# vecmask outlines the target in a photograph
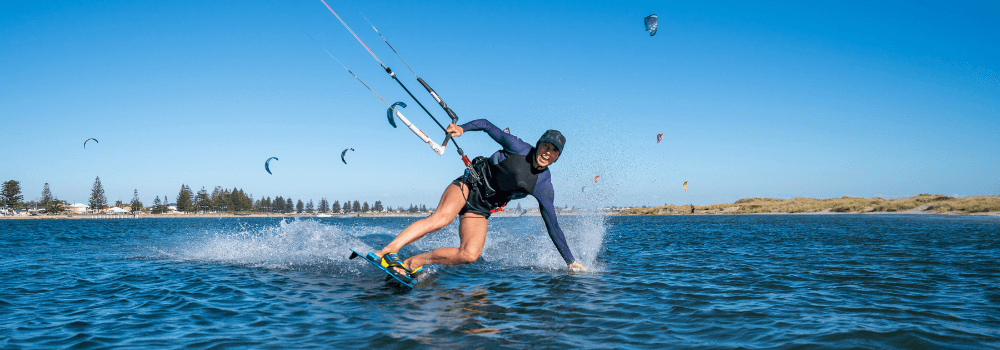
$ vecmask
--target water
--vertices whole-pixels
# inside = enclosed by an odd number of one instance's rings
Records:
[[[1000,217],[835,215],[831,216],[762,215],[638,217],[560,216],[574,253],[592,270],[584,273],[567,272],[537,217],[501,217],[490,220],[490,231],[481,261],[464,267],[432,267],[413,292],[401,294],[383,285],[377,272],[361,260],[347,261],[348,247],[366,251],[379,247],[416,218],[334,218],[287,220],[266,218],[95,220],[0,220],[0,348],[362,348],[793,348],[1000,348]],[[402,251],[403,256],[458,242],[455,224]]]

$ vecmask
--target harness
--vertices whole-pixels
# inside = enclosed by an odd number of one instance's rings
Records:
[[[488,179],[491,178],[491,166],[490,159],[482,156],[477,156],[466,169],[463,178],[464,182],[476,188],[483,196],[484,199],[493,197],[497,192],[489,183]],[[509,201],[505,201],[499,205],[494,205],[491,201],[486,201],[491,204],[490,213],[494,213],[503,210],[506,205]]]

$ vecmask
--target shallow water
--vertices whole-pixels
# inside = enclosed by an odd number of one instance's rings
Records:
[[[568,273],[536,216],[493,218],[481,262],[462,267],[432,267],[413,292],[400,293],[383,285],[377,270],[360,260],[347,261],[348,247],[367,252],[383,244],[415,218],[334,218],[286,220],[264,218],[96,220],[0,220],[0,348],[306,348],[310,347],[467,348],[999,348],[1000,341],[1000,217],[836,215],[826,216],[765,215],[636,217],[560,216],[572,250],[591,270],[584,273]],[[457,226],[451,225],[401,252],[403,256],[457,243]]]

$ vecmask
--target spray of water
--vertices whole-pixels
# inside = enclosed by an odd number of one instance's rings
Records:
[[[401,228],[377,225],[352,225],[305,219],[295,219],[274,225],[259,227],[244,227],[201,233],[189,236],[169,247],[160,250],[161,254],[173,259],[275,269],[304,269],[355,275],[370,270],[361,262],[348,260],[349,248],[361,252],[375,251],[394,237]],[[483,252],[483,268],[517,269],[524,268],[563,269],[565,265],[548,236],[541,218],[536,216],[498,217],[490,220],[486,245]],[[601,249],[605,232],[605,217],[598,212],[584,215],[563,215],[558,218],[575,257],[591,270],[599,270],[596,259]],[[401,255],[410,256],[442,247],[455,247],[459,246],[458,224],[457,220],[450,225],[427,236],[401,251]],[[427,271],[433,273],[437,268]]]
[[[296,220],[284,221],[277,225],[256,228],[248,227],[203,233],[192,237],[186,237],[183,241],[160,251],[168,257],[186,261],[198,261],[276,269],[316,269],[356,273],[358,265],[348,260],[349,247],[362,252],[373,249],[360,238],[367,235],[390,234],[389,230],[381,227],[329,225],[313,220]]]
[[[495,217],[490,219],[488,228],[486,241],[481,258],[485,264],[484,268],[515,269],[520,268],[564,269],[566,265],[548,235],[543,222],[539,216],[526,215],[519,217]],[[591,270],[600,271],[600,266],[596,258],[601,251],[605,234],[606,215],[599,211],[589,211],[579,214],[558,216],[558,220],[575,258]],[[441,247],[456,247],[460,244],[457,221],[438,232],[430,234],[412,245],[413,253],[421,253]]]

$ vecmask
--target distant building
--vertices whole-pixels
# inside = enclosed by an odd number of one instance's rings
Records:
[[[87,205],[85,204],[80,203],[76,203],[71,205],[70,205],[68,209],[72,214],[82,214],[87,212]]]
[[[116,207],[112,207],[106,210],[107,215],[108,214],[125,214],[129,212],[128,210],[121,208]]]

